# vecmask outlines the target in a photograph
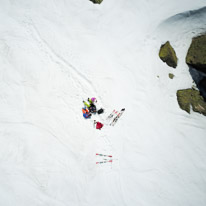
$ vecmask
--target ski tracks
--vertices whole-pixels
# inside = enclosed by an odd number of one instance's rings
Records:
[[[53,63],[58,65],[64,73],[68,74],[73,80],[73,81],[76,85],[82,92],[83,93],[89,93],[88,91],[94,95],[96,95],[101,102],[101,100],[91,80],[84,74],[79,71],[80,70],[81,70],[80,66],[75,66],[69,61],[64,58],[53,49],[49,44],[42,36],[40,32],[30,17],[26,17],[26,21],[24,21],[24,26],[32,38],[36,41],[38,46],[39,46],[40,51],[46,55]],[[72,58],[71,54],[69,58]],[[72,54],[72,50],[70,53]]]

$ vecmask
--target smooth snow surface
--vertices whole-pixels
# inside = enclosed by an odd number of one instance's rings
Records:
[[[176,90],[190,88],[193,84],[185,61],[185,57],[193,36],[206,32],[206,0],[104,0],[101,5],[94,4],[87,0],[0,0],[0,206],[7,206],[199,206],[206,206],[206,117],[196,113],[188,114],[179,108],[176,98]],[[169,39],[176,52],[179,60],[177,69],[170,68],[158,58],[159,47]],[[83,100],[95,96],[99,102],[96,106],[105,108],[105,114],[93,116],[91,120],[85,120],[82,115]],[[94,119],[105,123],[105,118],[112,110],[126,108],[126,111],[114,127],[104,125],[101,131],[94,129],[93,124]],[[114,159],[113,163],[95,164],[103,158],[96,157],[96,153],[111,154]],[[174,73],[175,77],[172,81],[167,73]]]

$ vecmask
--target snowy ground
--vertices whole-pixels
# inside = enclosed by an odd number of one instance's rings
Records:
[[[14,1],[0,0],[0,193],[0,205],[5,206],[111,206],[177,206],[206,206],[206,117],[196,113],[188,114],[179,108],[176,98],[176,91],[193,86],[184,58],[193,36],[206,31],[205,16],[205,0],[155,0],[104,0],[101,5],[95,5],[87,0],[29,0],[18,0]],[[176,51],[179,60],[177,69],[170,68],[159,59],[158,52],[161,44],[169,40]],[[90,120],[83,119],[81,109],[83,105],[82,100],[93,96],[98,99],[98,107],[104,107],[105,113],[101,116],[95,116]],[[120,109],[125,107],[126,111],[114,128],[105,125],[101,131],[95,130],[92,123],[94,119],[104,122],[106,116],[114,109]],[[96,165],[96,153],[112,154],[115,160],[111,163]],[[176,77],[172,80],[167,77],[171,71]]]

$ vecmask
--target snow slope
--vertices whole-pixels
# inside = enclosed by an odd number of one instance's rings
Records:
[[[206,31],[205,20],[205,8],[206,4],[204,0],[172,0],[140,1],[134,0],[104,0],[101,5],[95,5],[87,0],[32,0],[28,1],[22,0],[11,1],[1,0],[0,5],[0,142],[0,205],[9,206],[46,206],[91,206],[95,205],[102,206],[116,205],[121,206],[172,206],[177,205],[206,206],[206,117],[196,113],[188,114],[179,108],[176,98],[176,90],[191,87],[192,83],[185,60],[185,56],[193,36]],[[175,70],[162,63],[158,56],[160,45],[168,40],[172,43],[179,59],[178,66]],[[83,119],[81,109],[83,105],[82,100],[93,96],[98,98],[98,107],[103,107],[106,113],[101,116],[95,116],[90,120]],[[105,118],[114,108],[119,109],[124,107],[127,109],[115,127],[105,125],[101,131],[94,130],[93,119],[104,122]],[[112,164],[96,165],[96,161],[101,160],[94,155],[97,153],[111,154],[115,159]],[[175,77],[172,81],[168,77],[169,72],[175,73]]]

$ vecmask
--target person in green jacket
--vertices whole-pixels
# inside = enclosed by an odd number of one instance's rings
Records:
[[[88,108],[90,108],[91,104],[86,102],[87,101],[83,101],[84,105]]]

